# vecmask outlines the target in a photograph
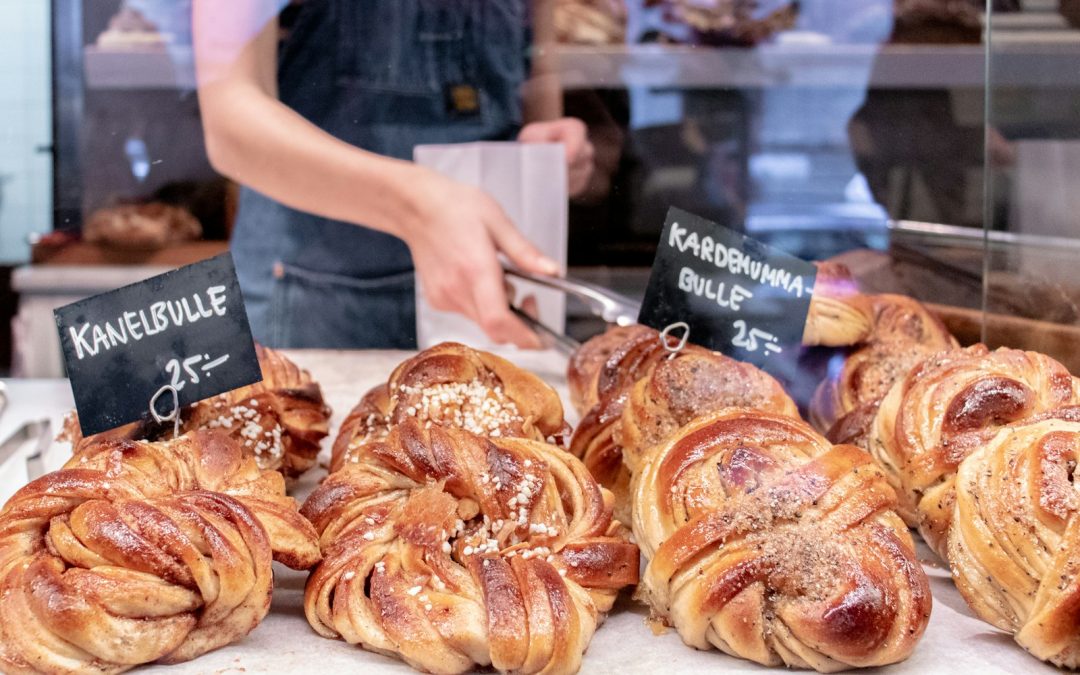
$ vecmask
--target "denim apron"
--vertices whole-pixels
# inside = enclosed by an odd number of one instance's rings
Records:
[[[284,103],[333,136],[373,153],[410,160],[415,145],[511,139],[522,123],[520,87],[527,76],[530,33],[526,0],[305,0],[279,52],[279,94]],[[254,336],[268,346],[300,348],[410,348],[415,346],[414,274],[408,247],[399,239],[377,231],[296,211],[245,187],[242,192],[231,245]]]

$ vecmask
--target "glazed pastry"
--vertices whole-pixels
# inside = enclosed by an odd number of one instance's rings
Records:
[[[1080,617],[1075,609],[1080,598],[1080,499],[1075,486],[1075,476],[1080,459],[1080,408],[1073,407],[1001,428],[961,463],[956,478],[955,520],[948,537],[948,556],[956,584],[968,604],[982,619],[1014,635],[1019,644],[1036,657],[1067,669],[1080,667]]]
[[[620,434],[624,463],[633,471],[649,447],[664,442],[680,428],[698,417],[724,408],[739,407],[798,418],[797,406],[774,378],[751,364],[740,362],[715,352],[688,351],[675,357],[657,362],[647,375],[634,385],[623,413]]]
[[[956,341],[936,317],[917,301],[905,296],[884,294],[864,297],[872,312],[871,333],[863,344],[859,345],[845,357],[842,367],[833,372],[817,389],[808,409],[809,421],[836,443],[853,443],[864,447],[868,424],[881,400],[895,382],[923,360],[941,351],[958,347]]]
[[[558,442],[566,431],[561,400],[552,388],[534,375],[495,355],[454,343],[442,343],[420,353],[396,367],[386,384],[369,391],[347,417],[333,447],[331,470],[336,471],[347,463],[358,461],[364,444],[384,438],[392,426],[411,418],[427,424],[462,428],[473,433],[494,437],[515,437]]]
[[[359,457],[360,450],[369,443],[384,440],[391,429],[391,397],[386,383],[381,383],[368,391],[343,421],[333,444],[330,468],[331,472],[337,471],[354,457]]]
[[[301,368],[278,351],[256,345],[257,352],[263,378],[260,382],[201,401],[191,406],[182,418],[182,429],[222,428],[254,454],[260,468],[278,470],[288,479],[296,478],[314,466],[323,439],[328,435],[331,410],[324,401],[321,389],[306,370]]]
[[[624,327],[615,326],[586,342],[572,355],[568,366],[567,379],[571,402],[579,415],[583,415],[599,402],[599,381],[602,371],[611,358],[613,353],[643,337],[648,343],[656,339],[657,333],[652,329],[642,325],[636,324]]]
[[[595,401],[585,414],[588,414],[611,399],[624,398],[632,387],[657,361],[671,356],[672,352],[665,347],[659,331],[642,325],[636,325],[625,329],[614,329],[585,343],[578,353],[586,353],[593,348],[594,341],[601,346],[620,331],[627,330],[619,344],[606,351],[606,357],[592,378],[594,384],[589,388],[585,401]],[[708,351],[696,345],[687,344],[682,351]],[[571,361],[568,373],[568,381],[575,376],[575,359]]]
[[[940,320],[915,299],[903,295],[887,294],[870,295],[874,315],[872,340],[880,341],[899,340],[934,345],[956,345],[955,341]]]
[[[325,403],[319,386],[310,375],[278,351],[255,345],[262,374],[262,381],[203,400],[184,408],[181,414],[181,433],[201,429],[222,428],[254,456],[260,468],[280,471],[287,479],[295,479],[314,465],[322,439],[328,435],[331,410]],[[160,440],[172,438],[174,428],[172,422],[158,424],[148,419],[85,438],[81,437],[77,417],[72,413],[65,422],[65,428],[59,439],[70,441],[76,454],[86,447],[108,440]]]
[[[720,354],[695,347],[687,347],[671,359],[663,349],[655,351],[655,358],[640,362],[648,367],[616,368],[617,372],[632,372],[640,376],[636,381],[627,381],[620,385],[625,392],[615,396],[609,395],[582,420],[572,437],[571,452],[582,458],[594,477],[614,493],[616,500],[616,516],[621,522],[630,523],[631,503],[629,492],[630,470],[647,447],[663,441],[678,428],[699,416],[725,407],[747,407],[798,416],[797,407],[773,378],[751,365],[738,362]],[[654,340],[659,346],[658,335],[653,331]]]
[[[597,401],[584,415],[571,437],[570,452],[583,460],[594,477],[616,495],[616,518],[628,524],[630,507],[628,496],[629,474],[623,466],[621,443],[617,436],[627,398],[634,384],[659,362],[672,354],[661,344],[659,331],[638,324],[627,329],[613,329],[585,343],[571,360],[568,372],[568,382],[582,379],[591,382],[583,399]],[[694,345],[685,345],[684,353],[710,353]],[[602,364],[596,365],[601,353],[607,357]],[[588,369],[581,368],[581,363],[591,363]],[[616,336],[623,338],[617,344],[613,344]]]
[[[842,264],[827,261],[816,263],[817,271],[802,342],[807,346],[825,346],[838,347],[859,344],[869,339],[872,330],[873,312],[868,296],[861,294],[848,268]]]
[[[810,668],[823,672],[896,663],[909,656],[928,623],[932,598],[907,528],[892,509],[896,499],[882,472],[863,451],[852,446],[832,446],[807,424],[795,418],[743,409],[727,409],[691,422],[669,440],[646,451],[633,477],[634,534],[648,562],[638,593],[649,603],[655,618],[675,627],[686,644],[699,649],[715,649],[765,665]]]
[[[318,633],[403,659],[418,670],[434,673],[460,673],[488,665],[503,673],[572,673],[579,669],[582,655],[620,589],[637,582],[640,558],[625,529],[611,519],[611,496],[597,484],[578,460],[556,447],[536,440],[481,437],[457,428],[423,424],[409,416],[380,440],[363,446],[356,461],[331,474],[301,509],[318,530],[324,558],[307,583],[304,607],[309,621]]]
[[[947,532],[953,515],[955,474],[962,461],[1000,427],[1069,405],[1080,403],[1080,385],[1060,363],[1042,354],[1002,348],[992,352],[980,344],[969,348],[947,351],[925,360],[889,391],[874,418],[869,437],[869,450],[897,489],[901,513],[909,524],[917,526],[930,547],[944,558]]]
[[[0,669],[6,673],[117,673],[148,662],[179,663],[238,640],[255,628],[269,610],[273,559],[296,569],[310,568],[320,560],[316,534],[286,495],[280,473],[260,470],[253,458],[222,432],[198,431],[169,442],[103,441],[72,458],[62,470],[43,476],[16,492],[0,513]]]

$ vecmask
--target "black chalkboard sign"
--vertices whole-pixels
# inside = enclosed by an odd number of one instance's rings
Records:
[[[83,435],[99,433],[138,419],[148,413],[150,400],[165,384],[177,388],[181,406],[261,380],[261,374],[231,254],[225,254],[59,308],[54,312]],[[162,395],[157,402],[158,414],[167,415],[172,408],[172,395]]]
[[[675,322],[686,322],[690,327],[690,341],[760,367],[776,375],[789,372],[791,360],[797,353],[802,337],[816,274],[814,265],[687,212],[672,207],[668,214],[638,322],[661,330]]]

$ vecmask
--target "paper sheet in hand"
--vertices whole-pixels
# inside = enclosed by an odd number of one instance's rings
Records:
[[[420,145],[413,150],[416,162],[463,183],[480,187],[495,199],[522,233],[547,256],[564,265],[566,259],[568,204],[567,181],[564,149],[561,144],[531,144],[485,142],[453,145]],[[418,286],[417,297],[417,333],[420,347],[425,348],[445,340],[455,340],[480,348],[488,348],[493,344],[475,324],[458,314],[436,311],[426,302]],[[514,281],[519,300],[529,294],[537,297],[541,322],[562,333],[565,322],[565,296],[559,292],[540,288],[526,282]],[[471,242],[448,242],[446,246],[470,246]]]

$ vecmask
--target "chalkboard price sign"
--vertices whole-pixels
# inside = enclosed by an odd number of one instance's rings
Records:
[[[149,413],[150,400],[165,384],[176,388],[181,407],[260,380],[261,374],[231,254],[225,254],[59,308],[54,313],[83,434],[90,436],[138,419]],[[168,415],[172,405],[172,396],[161,396],[158,403],[160,415]]]
[[[769,247],[757,241],[687,212],[672,207],[668,214],[638,322],[660,329],[677,322],[689,324],[691,341],[778,374],[789,369],[787,365],[801,343],[816,274],[814,265]]]

